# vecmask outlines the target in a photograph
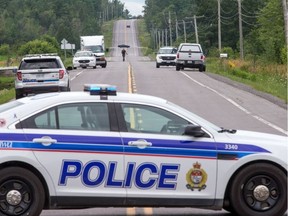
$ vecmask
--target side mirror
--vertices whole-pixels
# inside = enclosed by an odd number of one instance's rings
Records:
[[[186,127],[184,133],[184,135],[189,135],[195,137],[202,137],[206,134],[201,128],[201,126],[195,125],[189,125],[187,126]]]

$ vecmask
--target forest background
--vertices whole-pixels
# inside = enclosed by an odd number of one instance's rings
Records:
[[[269,92],[287,101],[287,44],[285,38],[285,28],[284,5],[282,0],[241,0],[241,10],[239,10],[239,0],[145,0],[143,17],[131,17],[124,4],[118,0],[0,0],[0,61],[5,62],[6,65],[13,64],[12,58],[18,59],[27,53],[52,52],[63,53],[60,49],[61,40],[65,38],[70,44],[76,44],[76,49],[80,48],[79,44],[81,35],[94,35],[103,34],[103,25],[111,20],[137,18],[145,30],[138,35],[144,48],[143,53],[148,55],[155,52],[161,44],[155,38],[155,32],[166,32],[169,43],[171,27],[171,44],[176,47],[186,39],[187,42],[196,42],[196,26],[193,18],[197,16],[197,29],[199,41],[204,49],[206,54],[209,71],[229,73],[228,74],[257,84],[264,79],[265,83],[261,84]],[[241,16],[243,31],[244,60],[240,58],[239,20]],[[221,20],[221,50],[219,50],[218,21]],[[228,53],[228,59],[223,60],[219,59],[220,52]],[[277,80],[274,86],[269,86],[273,80]],[[282,86],[279,90],[277,86]]]

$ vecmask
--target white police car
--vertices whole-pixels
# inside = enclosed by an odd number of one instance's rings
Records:
[[[69,92],[41,94],[9,102],[0,106],[0,215],[39,215],[42,209],[100,207],[126,207],[130,206],[169,207],[195,207],[219,210],[223,208],[236,214],[248,216],[279,216],[285,214],[287,207],[287,137],[268,134],[222,129],[187,111],[163,99],[149,96],[116,92],[115,86],[87,86],[85,92]]]

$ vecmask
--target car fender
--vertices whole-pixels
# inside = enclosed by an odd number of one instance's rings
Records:
[[[258,154],[253,154],[243,157],[238,160],[218,160],[217,184],[216,189],[216,198],[219,198],[223,199],[228,186],[230,181],[232,180],[234,175],[241,169],[247,165],[253,163],[257,163],[262,162],[275,164],[280,167],[284,170],[286,170],[286,176],[287,174],[287,168],[288,164],[273,155],[269,153],[260,153]],[[262,159],[265,158],[265,160]],[[225,173],[225,175],[222,174]]]
[[[55,186],[54,185],[51,177],[41,164],[39,162],[32,151],[26,151],[18,150],[20,151],[14,150],[16,151],[11,150],[7,150],[3,149],[5,150],[1,150],[0,167],[2,170],[4,163],[6,168],[6,163],[20,164],[26,167],[28,166],[32,167],[39,172],[42,176],[48,188],[49,194],[51,196],[55,196],[56,194]],[[10,153],[13,151],[13,154]]]

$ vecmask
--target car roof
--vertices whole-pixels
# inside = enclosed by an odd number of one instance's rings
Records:
[[[164,47],[160,47],[160,49],[174,49],[175,47],[170,46],[166,46]]]
[[[78,51],[75,53],[86,53],[87,52],[92,53],[92,51],[88,50],[81,50],[83,51]]]
[[[49,58],[60,58],[57,53],[48,53],[46,54],[28,54],[23,57],[23,60],[30,59],[39,59],[44,58],[42,59]]]
[[[78,91],[74,91],[76,92],[66,92],[48,93],[40,94],[33,96],[26,97],[18,100],[18,101],[23,103],[26,104],[41,103],[50,104],[54,103],[56,104],[62,102],[69,102],[73,101],[77,102],[86,101],[92,102],[95,101],[102,101],[99,95],[90,95],[90,92]],[[108,99],[104,101],[123,101],[132,102],[149,103],[156,104],[167,103],[167,100],[153,96],[138,94],[127,93],[121,92],[117,92],[117,95],[108,95]]]
[[[69,103],[81,103],[104,102],[110,102],[129,103],[146,105],[150,105],[163,108],[165,107],[171,110],[181,110],[182,115],[189,116],[191,117],[193,115],[197,120],[198,124],[202,123],[206,125],[211,125],[208,127],[218,128],[217,126],[181,107],[170,102],[165,99],[153,96],[147,95],[127,93],[121,92],[117,92],[117,95],[108,95],[108,99],[101,99],[101,96],[97,95],[90,95],[90,91],[80,91],[74,92],[59,92],[38,94],[33,96],[28,96],[14,101],[8,102],[15,104],[10,104],[11,108],[5,110],[1,114],[2,116],[6,116],[6,118],[8,125],[12,124],[16,121],[33,113],[38,112],[45,109],[59,105]],[[14,118],[16,114],[17,118]],[[7,103],[6,106],[9,104]]]
[[[195,45],[199,46],[201,44],[195,43],[182,43],[179,45]]]

